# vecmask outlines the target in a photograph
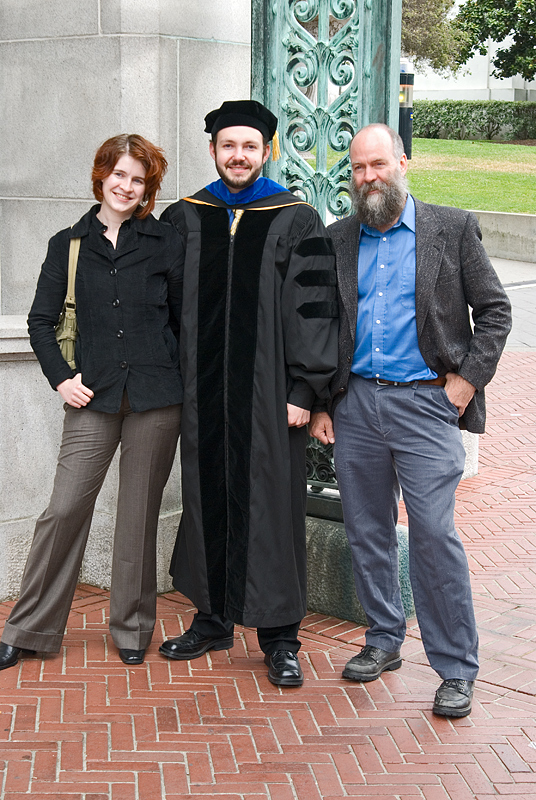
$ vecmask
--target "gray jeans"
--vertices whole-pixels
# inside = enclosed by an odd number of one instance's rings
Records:
[[[467,560],[463,546],[454,526],[455,491],[463,471],[465,455],[458,423],[458,414],[442,387],[416,383],[409,386],[387,386],[352,375],[347,394],[335,410],[335,463],[347,535],[351,547],[357,594],[369,621],[366,642],[392,652],[399,649],[405,637],[406,623],[400,593],[396,526],[401,486],[408,517],[410,577],[423,644],[431,666],[443,679],[456,678],[474,680],[478,671],[478,642]]]
[[[117,648],[144,649],[150,644],[156,616],[156,535],[162,494],[172,466],[179,434],[182,406],[178,405],[136,413],[132,412],[125,393],[120,412],[112,414],[66,406],[63,434],[52,496],[48,507],[38,520],[22,581],[20,596],[5,626],[1,641],[12,646],[47,652],[59,652],[86,545],[96,500],[117,447],[121,444],[120,475],[114,543],[109,627]]]

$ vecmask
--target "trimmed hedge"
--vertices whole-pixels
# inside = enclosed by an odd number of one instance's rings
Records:
[[[413,107],[413,136],[418,138],[445,139],[489,139],[500,138],[505,140],[536,139],[536,102],[519,101],[419,100],[415,100]]]

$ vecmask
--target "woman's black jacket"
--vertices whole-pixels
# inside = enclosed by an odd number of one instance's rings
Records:
[[[75,357],[78,372],[82,372],[82,383],[94,391],[94,397],[86,408],[109,413],[118,413],[125,387],[132,411],[139,412],[181,403],[184,396],[179,369],[178,341],[182,296],[183,248],[181,239],[172,226],[158,221],[152,216],[142,220],[133,217],[122,225],[115,252],[102,234],[102,226],[96,218],[97,204],[71,228],[58,232],[50,241],[46,259],[42,267],[28,321],[31,345],[52,388],[75,374],[61,356],[54,329],[65,299],[67,284],[69,244],[71,237],[81,237],[75,289],[79,332]]]

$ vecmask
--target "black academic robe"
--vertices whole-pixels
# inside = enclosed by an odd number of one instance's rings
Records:
[[[181,448],[183,480],[183,512],[171,566],[174,586],[205,613],[218,613],[235,622],[254,627],[280,626],[301,620],[306,610],[305,480],[306,429],[287,428],[287,402],[310,410],[316,398],[326,399],[337,362],[337,315],[335,260],[330,239],[316,211],[286,191],[239,207],[231,229],[227,205],[205,189],[167,208],[161,218],[175,225],[185,244],[185,256],[180,356],[184,390]]]

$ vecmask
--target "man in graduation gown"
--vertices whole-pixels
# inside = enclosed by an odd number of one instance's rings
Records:
[[[199,610],[189,631],[162,644],[161,654],[181,661],[196,658],[208,651],[232,648],[234,623],[256,628],[271,682],[283,686],[301,686],[304,677],[297,657],[299,624],[306,611],[305,451],[309,413],[316,398],[328,398],[328,385],[337,365],[337,315],[335,263],[331,242],[316,210],[273,181],[260,176],[277,126],[277,118],[259,102],[229,101],[207,115],[205,131],[211,135],[209,149],[221,179],[166,209],[161,218],[173,224],[184,239],[186,253],[181,338],[181,370],[185,388],[182,442],[183,512],[170,570],[175,588],[192,600]]]

